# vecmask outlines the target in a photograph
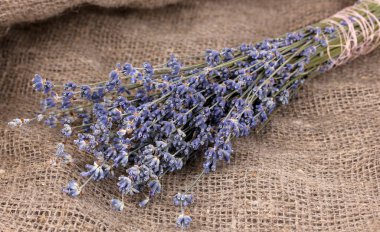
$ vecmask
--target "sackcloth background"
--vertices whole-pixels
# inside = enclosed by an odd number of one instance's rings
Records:
[[[105,78],[117,62],[140,65],[145,61],[161,64],[172,52],[181,56],[199,55],[207,48],[220,49],[279,35],[325,18],[355,2],[351,0],[206,0],[202,1],[174,0],[0,0],[0,231],[175,231],[175,221],[179,210],[171,204],[172,195],[192,183],[201,169],[201,160],[192,163],[182,171],[168,176],[163,182],[164,191],[154,202],[143,209],[137,206],[138,198],[130,198],[122,213],[110,211],[110,199],[118,195],[114,179],[101,183],[90,183],[79,198],[73,200],[62,193],[61,189],[71,179],[79,177],[79,169],[74,166],[52,166],[49,161],[54,155],[56,142],[60,141],[59,131],[41,126],[33,126],[17,130],[7,127],[6,122],[16,117],[31,116],[39,104],[39,96],[32,91],[31,80],[36,72],[55,82],[74,81],[79,83],[94,82]],[[217,171],[206,176],[194,187],[195,205],[189,208],[189,214],[194,218],[190,231],[380,231],[380,48],[370,54],[309,81],[296,99],[277,113],[262,132],[234,141],[235,154],[231,164],[221,166]],[[75,156],[79,165],[84,163],[84,158]],[[75,147],[69,147],[70,152],[75,155]]]

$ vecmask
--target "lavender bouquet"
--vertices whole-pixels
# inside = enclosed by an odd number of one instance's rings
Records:
[[[147,62],[140,67],[135,67],[130,64],[117,64],[115,69],[110,72],[108,77],[103,82],[83,84],[69,82],[62,84],[54,84],[37,74],[32,80],[34,89],[42,95],[42,110],[32,119],[15,119],[9,122],[10,126],[17,127],[40,121],[50,127],[59,127],[62,133],[63,141],[57,145],[56,157],[63,163],[73,162],[73,157],[65,151],[65,144],[73,142],[83,154],[89,155],[93,161],[85,166],[81,175],[87,179],[83,182],[71,180],[63,191],[73,197],[78,196],[89,181],[98,181],[114,177],[115,170],[123,174],[117,177],[120,196],[110,202],[115,210],[122,211],[127,196],[141,194],[145,199],[138,204],[143,207],[161,191],[160,179],[166,174],[181,169],[191,159],[203,159],[203,170],[193,184],[183,192],[175,195],[172,200],[181,210],[176,224],[182,228],[188,227],[192,219],[183,209],[193,203],[192,187],[204,175],[216,169],[219,162],[229,162],[233,152],[231,140],[237,137],[249,135],[250,131],[259,129],[267,122],[269,117],[279,106],[287,104],[291,98],[303,84],[305,80],[371,51],[380,44],[380,0],[364,0],[318,23],[284,35],[280,37],[266,40],[253,44],[243,44],[236,48],[225,48],[219,51],[209,49],[205,51],[203,62],[188,65],[184,65],[173,54],[164,65],[153,66]]]

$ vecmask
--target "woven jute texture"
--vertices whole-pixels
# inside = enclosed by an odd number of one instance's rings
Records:
[[[175,231],[175,220],[179,210],[171,204],[172,195],[192,183],[201,169],[202,158],[189,164],[184,170],[167,176],[163,181],[163,193],[144,209],[137,206],[138,198],[131,198],[122,213],[110,210],[110,199],[117,196],[116,180],[88,184],[80,198],[72,199],[62,193],[61,189],[71,179],[79,178],[79,168],[74,165],[64,166],[52,166],[50,160],[54,155],[56,142],[61,141],[58,130],[35,126],[15,130],[7,127],[6,122],[16,117],[31,116],[39,104],[39,96],[33,93],[30,80],[36,72],[55,82],[74,81],[79,83],[94,82],[104,79],[117,62],[130,62],[138,66],[145,61],[161,64],[172,52],[181,56],[199,55],[207,48],[220,49],[279,35],[325,18],[354,2],[343,0],[247,0],[161,1],[83,0],[0,0],[0,168],[0,231]],[[264,130],[248,137],[235,140],[233,161],[203,178],[194,188],[195,203],[187,212],[194,218],[190,231],[380,231],[380,48],[370,54],[307,82],[301,92],[288,106],[281,108]],[[68,147],[80,167],[86,159],[75,153],[75,147]]]

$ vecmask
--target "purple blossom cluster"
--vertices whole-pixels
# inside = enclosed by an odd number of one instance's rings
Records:
[[[144,208],[162,189],[160,180],[166,173],[181,170],[191,158],[204,158],[202,174],[215,171],[221,162],[230,162],[233,151],[231,142],[233,138],[247,135],[253,130],[267,121],[272,112],[281,105],[288,104],[291,97],[311,73],[328,70],[329,59],[321,59],[327,45],[338,40],[337,32],[334,27],[311,27],[286,34],[284,37],[265,40],[255,44],[243,44],[237,48],[225,48],[221,51],[206,49],[204,62],[186,67],[172,54],[164,67],[155,67],[149,63],[144,63],[140,69],[128,64],[119,64],[110,72],[107,80],[99,83],[82,85],[78,83],[68,82],[60,86],[37,75],[32,80],[34,89],[44,95],[41,113],[32,119],[16,119],[10,122],[10,126],[20,126],[33,120],[42,121],[49,127],[59,126],[65,141],[72,141],[79,150],[92,156],[93,159],[80,174],[88,179],[81,185],[76,181],[70,181],[63,191],[73,197],[78,196],[83,188],[90,180],[97,181],[113,177],[116,169],[123,170],[123,174],[117,177],[117,184],[121,198],[111,200],[112,208],[118,211],[123,210],[125,197],[139,194],[144,196],[139,205]],[[190,216],[185,214],[183,209],[193,203],[193,196],[186,193],[178,193],[173,200],[174,204],[181,207],[181,213],[177,220],[177,225],[182,228],[187,228],[192,220]],[[72,156],[64,151],[64,144],[60,143],[57,148],[57,156],[67,162],[72,161]]]

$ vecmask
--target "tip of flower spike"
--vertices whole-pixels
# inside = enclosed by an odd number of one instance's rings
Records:
[[[81,189],[78,184],[75,180],[71,180],[68,184],[67,187],[63,188],[63,192],[64,192],[68,195],[72,197],[76,197],[77,196],[81,193]]]
[[[111,202],[112,209],[116,211],[122,211],[124,207],[124,202],[119,200],[120,199],[112,199]]]
[[[44,117],[44,115],[40,114],[39,115],[38,114],[36,118],[38,122],[42,121]]]
[[[58,143],[57,145],[56,156],[60,157],[61,156],[64,154],[64,147],[65,147],[63,143]]]
[[[42,78],[40,74],[35,74],[33,79],[31,80],[34,81],[42,81]]]
[[[192,222],[192,218],[189,216],[188,215],[180,214],[177,219],[176,224],[176,225],[182,229],[188,228],[189,227],[191,222]]]
[[[40,74],[35,74],[34,78],[32,79],[33,87],[36,91],[41,92],[45,92],[43,93],[47,94],[54,88],[54,84],[50,81],[44,81]]]
[[[144,200],[139,202],[139,206],[142,208],[146,206],[148,203],[150,199],[148,198],[144,199]]]
[[[114,70],[113,70],[109,73],[109,77],[111,81],[117,80],[118,78],[118,73]]]
[[[33,87],[36,91],[40,91],[39,92],[43,90],[43,81],[42,77],[38,74],[35,74],[34,78],[32,79]]]
[[[70,137],[72,133],[72,129],[70,125],[69,124],[65,124],[64,123],[63,128],[61,131],[62,134],[67,137]]]
[[[8,122],[8,126],[13,127],[13,128],[16,127],[21,127],[23,123],[21,119],[17,118],[15,119],[11,120],[13,121]]]
[[[63,163],[69,163],[73,161],[71,160],[73,160],[71,155],[65,152],[65,147],[63,143],[58,143],[57,145],[56,156],[63,159]]]

